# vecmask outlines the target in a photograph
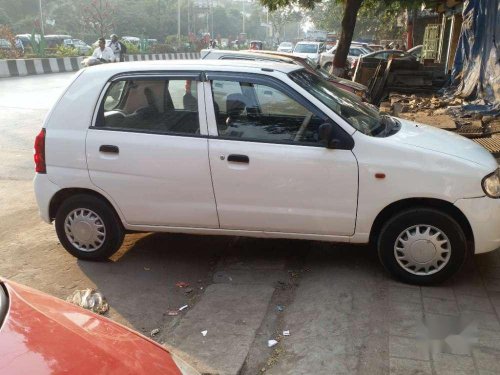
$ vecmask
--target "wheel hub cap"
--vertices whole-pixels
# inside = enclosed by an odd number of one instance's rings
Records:
[[[64,227],[67,238],[73,246],[79,250],[89,252],[98,250],[101,247],[105,240],[106,234],[104,223],[98,214],[91,210],[87,209],[75,209],[68,214],[66,218]]]
[[[396,240],[394,248],[394,254],[399,265],[407,272],[417,275],[431,275],[443,269],[449,261],[451,254],[451,246],[448,237],[438,228],[428,225],[416,225],[402,231]]]

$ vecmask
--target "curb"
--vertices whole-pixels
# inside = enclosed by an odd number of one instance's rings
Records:
[[[18,59],[0,60],[0,78],[16,77],[23,76],[78,71],[81,67],[81,63],[84,57],[63,57],[59,58],[46,58],[24,59]],[[190,52],[186,53],[145,54],[137,55],[127,55],[124,61],[137,61],[160,60],[188,60],[200,58],[200,53]]]

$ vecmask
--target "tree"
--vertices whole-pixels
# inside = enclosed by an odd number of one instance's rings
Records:
[[[84,5],[83,10],[83,18],[85,22],[99,37],[103,37],[107,35],[112,31],[114,27],[114,23],[115,7],[107,0],[91,0],[89,3]]]
[[[341,35],[337,47],[333,63],[332,72],[336,75],[343,75],[349,49],[353,37],[359,10],[364,2],[366,7],[386,7],[397,2],[402,7],[415,7],[422,4],[422,0],[334,0],[343,4],[343,14],[341,22]],[[322,0],[260,0],[262,4],[272,10],[292,5],[298,5],[312,10]]]

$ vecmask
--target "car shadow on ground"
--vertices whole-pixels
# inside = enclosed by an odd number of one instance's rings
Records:
[[[282,264],[285,274],[291,270],[336,273],[335,282],[343,284],[364,284],[384,288],[391,279],[379,263],[376,251],[370,246],[339,245],[310,241],[270,239],[154,233],[129,234],[120,250],[109,262],[96,262],[78,261],[78,266],[107,298],[111,308],[109,317],[144,333],[176,321],[185,311],[174,317],[167,316],[168,311],[177,310],[186,304],[192,307],[203,293],[205,287],[213,283],[214,273],[226,267],[238,267],[251,273],[254,266],[265,271],[269,265],[269,272],[275,272],[276,265]],[[440,286],[463,289],[476,288],[485,289],[485,283],[490,282],[498,283],[500,259],[499,254],[489,253],[469,260],[462,271],[453,279]],[[176,287],[179,281],[189,283],[189,289]],[[480,276],[486,272],[487,279]]]

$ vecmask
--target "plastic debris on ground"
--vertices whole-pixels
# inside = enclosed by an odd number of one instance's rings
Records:
[[[281,305],[277,305],[276,308],[277,311],[280,312],[284,311],[284,307]]]
[[[144,267],[145,272],[146,271],[150,271],[152,269],[148,267]]]
[[[285,330],[284,332],[283,330],[283,336],[290,336],[290,331],[289,330]]]
[[[109,310],[109,304],[101,293],[94,289],[77,290],[70,295],[65,301],[71,303],[83,308],[99,314],[103,314]]]
[[[190,286],[190,284],[188,282],[180,281],[175,284],[175,285],[180,288],[186,288]]]
[[[168,316],[177,316],[179,312],[179,310],[168,310],[167,313]]]
[[[183,310],[188,308],[188,305],[185,305],[181,307],[180,306],[179,311],[183,311]]]
[[[150,334],[152,338],[153,337],[156,336],[160,331],[157,327],[156,329],[153,329]]]
[[[188,287],[184,289],[184,293],[187,294],[188,294],[192,293],[194,289],[190,287]]]
[[[279,343],[278,342],[278,341],[273,339],[269,340],[268,341],[268,346],[269,348],[274,346]]]
[[[205,337],[207,335],[208,331],[206,330],[202,331],[201,330],[201,334]]]

